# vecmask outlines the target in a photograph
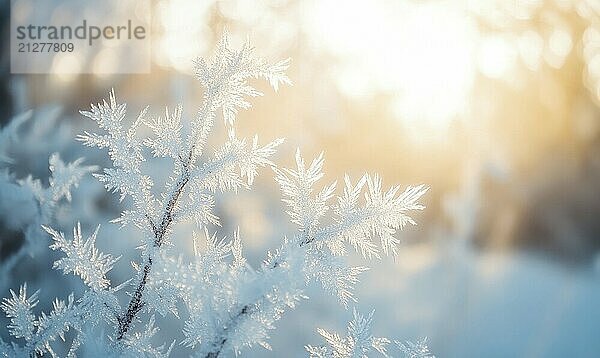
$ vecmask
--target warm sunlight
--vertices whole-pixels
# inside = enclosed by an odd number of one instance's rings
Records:
[[[343,7],[338,7],[336,1],[320,1],[313,4],[317,9],[311,13],[311,34],[315,47],[323,47],[336,55],[341,63],[334,75],[342,91],[353,98],[367,97],[380,92],[393,97],[391,112],[408,127],[428,128],[440,132],[464,109],[474,77],[474,47],[477,35],[475,25],[459,2],[426,3],[420,4],[379,1],[365,9],[360,1],[346,1]]]
[[[190,72],[192,63],[189,59],[195,57],[207,50],[205,41],[199,41],[207,31],[206,24],[196,21],[198,16],[208,11],[208,4],[201,1],[176,0],[174,1],[162,1],[158,2],[155,9],[156,13],[160,14],[157,19],[159,32],[157,49],[154,53],[155,60],[159,65],[167,67],[169,66],[183,72]]]

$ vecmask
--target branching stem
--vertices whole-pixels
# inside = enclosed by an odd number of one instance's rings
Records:
[[[231,324],[227,326],[224,330],[224,336],[213,351],[208,353],[204,358],[218,358],[222,351],[227,341],[227,331],[230,326],[235,326],[240,319],[244,316],[248,314],[252,313],[252,309],[251,305],[244,305],[236,315],[231,318]],[[313,242],[315,238],[312,236],[307,235],[303,235],[304,237],[301,241],[300,239],[299,247],[303,247]],[[280,261],[276,260],[269,268],[272,270],[277,268],[281,265]]]
[[[163,243],[167,232],[174,219],[174,212],[178,201],[186,185],[190,179],[190,166],[193,149],[193,147],[185,161],[182,161],[183,170],[179,180],[166,205],[158,227],[149,216],[146,216],[152,229],[154,236],[154,240],[153,244],[154,248],[160,248]],[[135,291],[131,298],[126,311],[122,316],[118,318],[118,325],[117,340],[121,340],[130,328],[138,313],[141,311],[145,304],[143,300],[143,295],[153,263],[152,254],[147,257],[142,273],[141,278]]]

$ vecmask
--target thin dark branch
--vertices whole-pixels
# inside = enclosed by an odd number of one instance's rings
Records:
[[[156,226],[153,220],[146,214],[154,235],[154,240],[153,244],[155,248],[160,248],[164,241],[167,232],[174,219],[174,212],[178,201],[184,189],[190,178],[189,165],[190,167],[191,153],[186,161],[182,161],[183,169],[180,179],[174,191],[166,205],[163,215],[158,226]],[[144,306],[143,295],[153,263],[151,255],[147,257],[142,273],[142,276],[123,316],[119,317],[118,322],[117,340],[121,340],[128,331],[138,314]]]
[[[224,338],[220,341],[215,350],[214,350],[206,355],[206,358],[218,358],[221,353],[227,341],[226,334],[227,328],[225,328],[223,334]],[[251,308],[248,304],[242,307],[242,309],[236,315],[232,317],[231,322],[232,320],[232,325],[235,325],[239,319],[243,316],[250,313]]]
[[[222,339],[214,350],[206,355],[205,358],[218,358],[222,352],[227,341],[227,332],[230,327],[235,326],[240,319],[244,316],[251,313],[252,305],[244,305],[238,313],[231,318],[231,323],[227,325],[223,330]],[[303,229],[301,236],[304,237],[300,240],[299,247],[304,247],[311,243],[315,240],[315,236],[306,234]],[[269,269],[276,269],[281,265],[280,261],[275,260]]]

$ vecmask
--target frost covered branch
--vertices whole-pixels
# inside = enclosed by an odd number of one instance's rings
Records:
[[[143,294],[151,271],[155,254],[170,234],[173,221],[191,210],[198,224],[217,223],[216,217],[210,212],[212,197],[202,192],[204,188],[236,189],[242,185],[241,178],[245,176],[250,185],[256,174],[256,167],[271,164],[267,158],[274,153],[274,148],[282,142],[278,140],[259,149],[256,136],[250,150],[246,149],[245,140],[237,140],[232,129],[229,140],[221,150],[216,153],[214,160],[201,167],[197,167],[197,159],[201,155],[206,139],[212,128],[216,111],[222,109],[226,123],[233,124],[238,108],[246,108],[250,106],[243,96],[256,96],[261,94],[247,83],[247,78],[264,77],[277,89],[280,83],[290,83],[283,72],[287,67],[287,61],[272,66],[252,58],[252,48],[247,44],[238,52],[229,49],[226,36],[218,45],[216,59],[208,65],[203,59],[196,62],[196,75],[205,88],[204,101],[197,118],[192,120],[186,142],[184,128],[181,124],[182,108],[180,104],[170,115],[167,109],[164,117],[151,120],[144,119],[147,109],[143,110],[129,130],[124,130],[125,105],[117,104],[114,92],[110,94],[109,102],[93,105],[91,111],[82,111],[83,115],[93,119],[106,134],[86,133],[78,138],[87,145],[107,148],[115,166],[96,176],[105,184],[107,190],[121,191],[121,199],[130,194],[135,204],[135,209],[124,213],[119,220],[124,223],[132,222],[141,227],[145,225],[148,238],[144,244],[144,266],[139,272],[138,284],[125,312],[119,319],[117,339],[121,340],[144,305]],[[141,162],[145,160],[142,154],[142,144],[150,148],[154,156],[172,158],[176,167],[174,175],[163,192],[162,199],[157,201],[150,192],[153,182],[151,178],[140,171]],[[136,130],[140,123],[144,123],[154,131],[155,138],[136,139]],[[192,187],[189,198],[196,201],[186,205],[179,202],[190,181]],[[240,175],[235,174],[236,166],[240,167]]]
[[[323,155],[318,156],[307,169],[299,150],[296,156],[296,169],[275,169],[276,179],[281,187],[291,220],[299,226],[299,231],[291,240],[287,240],[281,248],[268,256],[259,272],[252,272],[249,283],[254,289],[253,295],[244,300],[243,297],[234,297],[240,301],[227,308],[218,308],[234,314],[224,315],[224,320],[217,323],[211,331],[212,336],[208,341],[197,335],[191,342],[205,342],[200,349],[198,356],[209,357],[218,357],[227,346],[237,352],[245,345],[244,340],[268,347],[268,331],[288,308],[294,308],[298,301],[304,298],[303,292],[306,282],[313,280],[319,281],[325,290],[337,296],[341,303],[346,306],[354,297],[352,291],[360,273],[366,271],[367,267],[348,267],[343,258],[346,253],[344,242],[348,242],[366,257],[378,256],[377,246],[373,241],[374,236],[379,236],[383,252],[395,254],[398,241],[387,237],[406,224],[415,222],[406,214],[412,210],[419,210],[423,208],[417,201],[426,191],[425,186],[410,187],[400,194],[397,186],[383,193],[380,178],[366,175],[354,186],[346,176],[344,193],[337,198],[337,204],[328,204],[334,195],[336,183],[326,185],[319,192],[313,187],[322,177]],[[333,221],[337,224],[325,225],[319,224],[331,207],[334,214]],[[242,331],[252,331],[254,337],[238,337]],[[256,287],[263,287],[262,292],[256,294]],[[360,195],[364,191],[364,201],[360,203]],[[241,275],[235,282],[243,281],[245,277]],[[209,298],[204,295],[197,300]],[[210,319],[206,315],[201,321]],[[209,316],[214,317],[214,310]],[[220,333],[214,335],[214,330]]]
[[[119,258],[101,252],[95,247],[98,229],[85,240],[79,224],[74,227],[73,240],[46,224],[44,228],[53,240],[50,248],[65,254],[53,266],[65,273],[78,275],[88,288],[78,300],[71,294],[66,302],[58,301],[50,314],[34,315],[38,295],[27,296],[26,286],[3,302],[2,308],[11,320],[11,335],[27,340],[24,347],[0,342],[0,352],[6,355],[54,353],[51,343],[72,327],[76,336],[69,347],[69,357],[74,356],[81,346],[100,356],[164,357],[169,355],[175,344],[154,346],[150,343],[158,330],[156,315],[184,321],[179,340],[196,357],[216,357],[257,345],[269,348],[269,333],[284,314],[305,299],[305,288],[314,280],[346,306],[355,299],[354,287],[366,266],[349,266],[346,259],[350,247],[367,259],[396,255],[399,243],[396,232],[415,221],[409,215],[424,208],[418,201],[428,189],[421,185],[401,190],[398,185],[384,190],[380,176],[365,174],[355,184],[345,175],[341,192],[336,195],[337,182],[319,186],[323,176],[324,154],[319,155],[307,165],[299,150],[296,154],[296,165],[294,169],[277,168],[271,160],[282,138],[260,145],[256,135],[251,139],[237,137],[234,127],[237,111],[251,107],[248,98],[262,95],[247,82],[255,78],[265,78],[276,91],[280,85],[291,83],[285,74],[289,60],[271,64],[255,58],[252,49],[247,43],[238,51],[231,50],[225,36],[219,43],[213,61],[196,61],[196,76],[204,88],[203,102],[194,118],[186,122],[181,105],[165,110],[163,115],[151,118],[147,107],[128,125],[126,105],[119,103],[112,90],[107,98],[81,114],[97,123],[100,133],[85,132],[76,138],[85,145],[107,149],[113,165],[94,175],[106,188],[133,203],[114,222],[135,227],[139,233],[140,259],[131,264],[136,272],[133,278],[114,287],[107,276]],[[291,221],[298,230],[282,238],[282,246],[268,253],[261,266],[254,269],[243,257],[241,234],[236,230],[228,240],[213,229],[221,223],[213,209],[219,193],[250,188],[262,167],[272,167]],[[51,159],[51,168],[69,174],[52,180],[49,200],[70,199],[68,188],[92,168],[79,169],[79,161],[69,166]],[[386,340],[368,336],[371,319],[356,314],[346,345],[353,344],[353,350],[364,352],[370,347],[385,353]],[[172,254],[174,226],[185,221],[193,221],[203,236],[194,232],[194,255],[190,262]],[[155,189],[157,178],[143,171],[143,163],[153,156],[171,160],[173,171],[162,189]],[[211,154],[205,148],[207,139],[212,132],[218,112],[222,112],[227,134],[224,143]],[[122,308],[116,295],[127,286],[128,304]],[[153,135],[144,137],[138,129],[146,125]],[[91,328],[81,322],[94,324]]]

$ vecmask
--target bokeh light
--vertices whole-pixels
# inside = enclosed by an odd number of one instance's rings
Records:
[[[336,1],[315,1],[313,11],[307,11],[309,32],[315,45],[334,54],[340,62],[340,69],[334,68],[333,74],[342,92],[354,98],[371,95],[382,91],[392,96],[392,112],[395,117],[411,126],[431,128],[445,130],[449,122],[465,109],[474,76],[474,46],[477,36],[475,24],[465,13],[464,9],[452,2],[432,3],[375,1],[367,8],[362,1],[347,1],[342,8]]]

